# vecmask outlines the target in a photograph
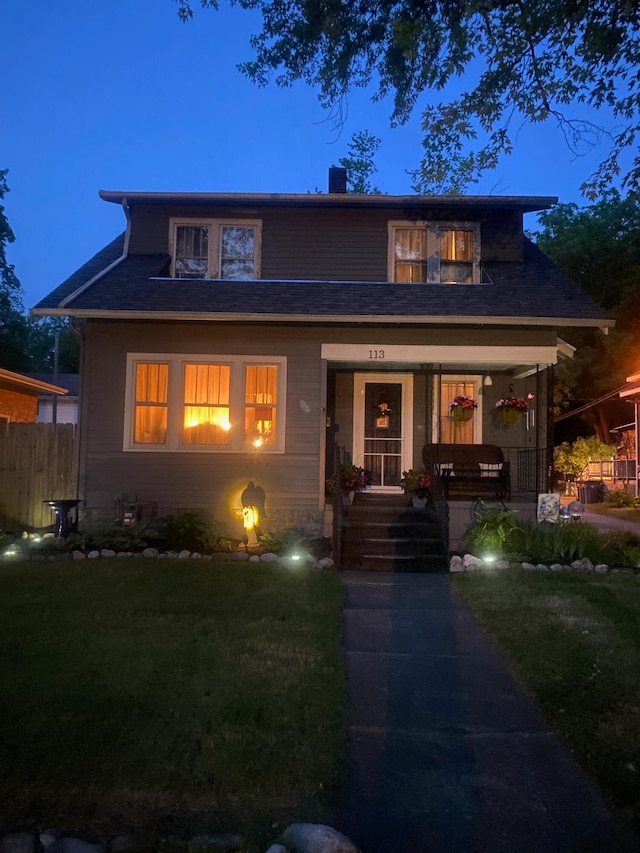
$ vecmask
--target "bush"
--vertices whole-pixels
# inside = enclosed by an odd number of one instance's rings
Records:
[[[594,564],[603,563],[613,566],[638,566],[640,559],[640,538],[633,533],[622,531],[604,534],[594,526],[584,522],[560,521],[556,523],[523,521],[516,522],[512,512],[502,511],[485,515],[470,527],[465,537],[465,545],[468,551],[480,557],[488,554],[514,560],[549,564],[555,562],[569,563],[580,558],[589,558]]]
[[[606,498],[606,502],[617,508],[636,508],[640,506],[640,497],[634,495],[624,489],[617,489],[609,492]]]
[[[164,530],[164,537],[167,547],[171,550],[188,550],[203,553],[212,553],[218,549],[218,542],[222,538],[216,522],[205,519],[197,512],[189,511],[175,516],[171,515],[167,517]]]

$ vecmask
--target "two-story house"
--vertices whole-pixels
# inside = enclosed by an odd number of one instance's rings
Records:
[[[266,491],[264,529],[300,528],[319,534],[325,526],[325,480],[332,470],[336,445],[370,473],[370,491],[398,491],[402,471],[422,464],[423,445],[434,443],[488,443],[500,446],[511,464],[512,492],[532,499],[548,486],[551,379],[553,365],[572,350],[557,337],[562,327],[612,325],[574,284],[523,234],[523,214],[547,208],[557,200],[549,197],[355,195],[346,193],[343,170],[331,170],[328,194],[280,194],[99,192],[104,201],[122,206],[127,229],[38,304],[33,314],[85,318],[81,381],[79,493],[87,520],[113,520],[114,496],[124,492],[157,503],[160,515],[192,509],[205,511],[233,531],[242,531],[241,493],[251,481]],[[495,418],[495,401],[511,392],[528,400],[530,410],[513,426]],[[478,401],[472,421],[454,423],[447,404],[460,393]]]

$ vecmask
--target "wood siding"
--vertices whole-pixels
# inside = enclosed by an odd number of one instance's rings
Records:
[[[135,495],[140,503],[157,502],[160,516],[196,508],[211,515],[236,536],[240,531],[240,493],[251,479],[267,492],[265,531],[296,527],[318,532],[322,529],[325,431],[326,427],[325,368],[321,359],[321,343],[424,344],[451,344],[450,329],[388,328],[250,325],[234,324],[88,321],[85,335],[81,422],[82,430],[80,496],[85,502],[84,512],[87,522],[114,520],[116,495]],[[286,453],[259,452],[123,452],[124,415],[127,356],[129,352],[278,356],[287,358],[286,421]],[[350,450],[353,412],[353,371],[364,372],[372,365],[332,365],[329,370],[335,371],[335,441]],[[468,330],[464,331],[469,347],[490,344],[551,345],[556,337],[548,330]],[[419,464],[422,445],[429,434],[428,390],[430,378],[424,367],[416,364],[396,369],[416,373],[413,433],[415,464]],[[521,446],[528,436],[501,432],[486,417],[484,441]],[[508,390],[508,379],[500,383],[496,377],[490,390],[491,404]],[[523,393],[528,386],[517,384],[516,393]]]
[[[365,209],[248,208],[216,207],[218,208],[145,206],[133,208],[131,215],[130,253],[169,253],[169,218],[235,219],[262,219],[262,279],[281,280],[387,281],[387,275],[388,220],[416,220],[416,211]],[[454,214],[430,208],[420,212],[429,221],[481,221],[481,261],[493,260],[520,261],[522,252],[522,216],[511,211],[494,211],[470,216],[462,209]]]

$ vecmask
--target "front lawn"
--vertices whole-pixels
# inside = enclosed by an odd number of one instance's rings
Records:
[[[87,562],[0,563],[0,708],[0,833],[51,826],[103,839],[122,829],[145,828],[184,837],[202,832],[239,831],[258,849],[279,832],[271,826],[299,819],[330,820],[331,799],[339,786],[343,751],[342,708],[342,672],[339,653],[341,601],[340,580],[335,573],[260,564],[134,559],[112,559]]]
[[[640,576],[631,574],[541,573],[516,571],[465,573],[451,576],[455,591],[475,612],[484,626],[506,653],[521,680],[536,697],[550,726],[564,738],[579,763],[596,780],[610,804],[640,835]]]

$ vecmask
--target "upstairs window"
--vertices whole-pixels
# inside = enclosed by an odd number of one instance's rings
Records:
[[[206,279],[254,280],[260,277],[261,222],[255,220],[227,221],[216,220],[182,221],[173,220],[171,224],[170,241],[173,264],[172,272],[175,278]]]
[[[419,224],[403,222],[389,222],[389,280],[397,282],[422,283],[472,284],[480,281],[480,225],[469,223],[429,223]]]

